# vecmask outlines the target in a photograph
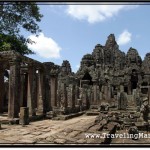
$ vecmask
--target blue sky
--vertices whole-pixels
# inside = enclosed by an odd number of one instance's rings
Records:
[[[136,48],[143,59],[146,53],[150,52],[150,21],[149,17],[150,13],[150,5],[39,5],[40,11],[44,16],[39,24],[39,25],[42,30],[42,32],[37,39],[35,36],[27,32],[22,33],[27,37],[29,37],[38,43],[34,45],[29,45],[29,47],[36,52],[36,55],[28,55],[32,58],[42,62],[46,62],[50,61],[55,63],[61,65],[63,60],[69,60],[73,71],[76,72],[83,56],[88,53],[92,53],[95,46],[97,44],[105,45],[107,38],[111,33],[115,34],[116,40],[118,42],[120,50],[124,51],[126,53],[130,47]]]

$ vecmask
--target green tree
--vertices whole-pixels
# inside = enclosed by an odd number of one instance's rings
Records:
[[[22,35],[20,35],[20,30],[23,29],[33,34],[34,34],[38,35],[39,31],[40,33],[41,31],[37,23],[41,21],[41,19],[43,16],[40,12],[38,5],[34,2],[0,2],[0,46],[0,51],[8,50],[12,50],[11,49],[16,51],[23,55],[26,54],[30,54],[34,53],[27,47],[27,43],[32,43],[34,42],[29,39],[27,39]]]

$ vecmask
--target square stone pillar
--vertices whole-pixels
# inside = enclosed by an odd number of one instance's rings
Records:
[[[150,106],[150,85],[148,88],[148,100]]]
[[[24,73],[22,69],[20,72],[20,85],[21,83],[20,88],[20,107],[23,107],[23,102],[24,88]]]
[[[27,107],[20,107],[20,118],[19,123],[23,125],[28,125],[29,123],[29,108]]]
[[[50,86],[51,94],[50,92],[51,98],[51,104],[52,108],[57,106],[57,76],[51,76],[50,78],[51,88]]]
[[[66,85],[65,83],[61,83],[61,100],[60,104],[61,102],[61,107],[65,109],[67,108],[68,104],[67,100],[68,102],[67,98],[67,94]]]
[[[4,94],[5,90],[3,89],[5,89],[4,80],[4,70],[2,62],[0,64],[0,113],[3,113],[4,99]]]
[[[44,89],[45,93],[44,91],[45,95],[44,93],[45,97],[45,100],[43,104],[44,104],[45,111],[47,112],[51,110],[51,97],[50,94],[51,94],[50,90],[51,92],[50,87],[50,79],[48,74],[44,76]]]
[[[82,87],[83,94],[82,99],[83,109],[87,109],[89,107],[88,104],[88,100],[87,89],[87,85],[83,84],[83,89]]]
[[[98,99],[97,98],[97,81],[95,79],[93,82],[93,90],[94,98],[94,102],[92,103],[97,104]]]
[[[108,102],[111,102],[111,91],[112,93],[111,85],[108,85],[108,94],[107,99],[108,97]]]
[[[75,108],[75,85],[71,84],[70,83],[69,88],[70,94],[69,92],[70,96],[70,99],[68,100],[69,102],[70,100],[69,105],[71,108]]]
[[[114,98],[114,88],[115,87],[111,86],[111,98]]]
[[[43,114],[44,112],[44,72],[41,70],[39,70],[38,77],[38,102],[37,106],[38,110],[38,113]]]
[[[131,95],[132,93],[131,86],[131,82],[129,82],[128,85],[128,95]]]
[[[104,93],[105,101],[108,102],[109,101],[108,96],[108,85],[104,85],[103,88],[104,86]]]
[[[36,114],[35,104],[36,98],[36,92],[37,94],[36,87],[36,70],[35,66],[29,65],[28,70],[28,90],[27,103],[27,107],[29,107],[29,115],[31,116],[35,116]]]
[[[17,61],[12,62],[8,63],[10,64],[10,68],[9,83],[9,94],[8,109],[8,117],[11,118],[17,118],[19,117],[20,101],[20,63]]]
[[[21,71],[21,77],[19,78],[21,78],[20,93],[20,107],[27,107],[27,93],[28,79],[28,73],[27,73],[22,70]]]
[[[124,92],[124,86],[122,85],[120,85],[120,92]]]
[[[78,103],[77,101],[79,98],[79,88],[76,84],[75,89],[75,105],[79,104]]]

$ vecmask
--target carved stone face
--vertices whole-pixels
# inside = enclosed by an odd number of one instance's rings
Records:
[[[61,71],[64,72],[68,71],[67,70],[65,66],[63,66]]]
[[[106,43],[107,46],[109,47],[113,46],[115,42],[115,38],[114,35],[111,34],[108,38],[107,42]]]
[[[84,61],[86,60],[82,61],[82,67],[88,67],[88,63],[89,65],[88,61]]]
[[[109,38],[109,41],[112,45],[113,41],[113,37],[111,35]]]
[[[150,55],[148,55],[147,58],[147,63],[150,64]]]
[[[95,53],[96,53],[95,57],[96,55],[96,59],[99,59],[100,54],[98,48]]]
[[[141,59],[139,55],[138,54],[137,50],[132,48],[130,48],[127,54],[127,59],[128,63],[133,63],[140,64],[141,63]]]

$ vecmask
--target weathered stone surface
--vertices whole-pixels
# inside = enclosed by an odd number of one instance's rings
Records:
[[[21,107],[20,110],[20,116],[19,123],[23,125],[28,125],[29,123],[29,111],[28,107]]]

